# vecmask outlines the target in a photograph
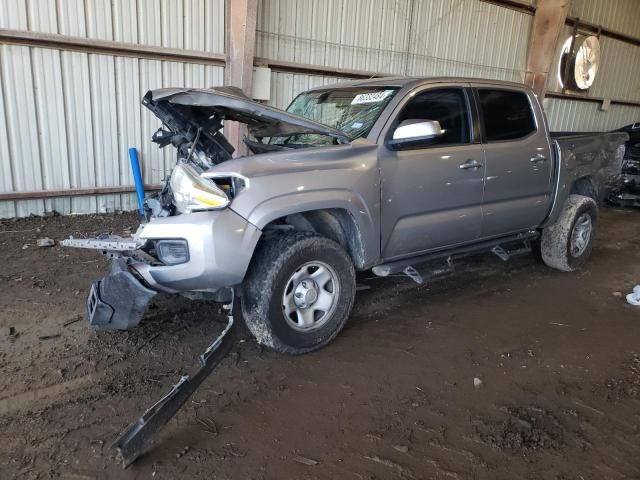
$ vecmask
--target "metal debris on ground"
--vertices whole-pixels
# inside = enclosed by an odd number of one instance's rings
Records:
[[[476,377],[474,377],[473,382],[474,387],[476,388],[480,388],[483,386],[483,382],[480,378]]]
[[[46,237],[37,240],[37,246],[40,247],[51,247],[55,246],[55,242],[53,239]]]
[[[309,466],[314,466],[318,464],[318,461],[302,456],[298,455],[297,455],[294,457],[294,461]]]
[[[48,340],[57,338],[61,336],[60,334],[50,334],[52,335],[47,335],[39,336],[38,339],[42,341],[43,340]]]
[[[633,289],[632,293],[628,294],[626,297],[627,302],[630,304],[634,306],[640,306],[640,285],[636,285]]]

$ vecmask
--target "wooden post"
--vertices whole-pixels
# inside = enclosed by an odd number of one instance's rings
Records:
[[[257,0],[225,0],[225,23],[227,27],[226,38],[226,53],[225,84],[241,88],[247,96],[251,97],[257,16]],[[236,154],[246,154],[246,149],[241,140],[247,132],[245,125],[234,122],[227,122],[226,129],[226,135],[231,144],[236,148]]]
[[[537,3],[527,59],[527,70],[524,83],[533,88],[541,101],[546,91],[547,78],[553,62],[556,57],[559,36],[564,26],[571,0],[538,0]]]

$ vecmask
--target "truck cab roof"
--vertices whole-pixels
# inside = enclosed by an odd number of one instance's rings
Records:
[[[421,77],[399,76],[391,76],[387,77],[378,77],[366,79],[348,81],[316,87],[309,89],[310,92],[355,87],[397,87],[401,88],[405,87],[412,88],[417,86],[427,84],[450,83],[464,83],[485,84],[493,86],[498,86],[511,87],[521,89],[528,89],[528,87],[520,83],[498,80],[458,77]]]

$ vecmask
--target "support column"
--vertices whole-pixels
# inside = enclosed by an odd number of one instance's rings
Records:
[[[257,0],[225,0],[226,50],[225,84],[241,88],[247,96],[251,97],[252,87],[253,65],[254,60],[257,16]],[[226,135],[231,144],[235,147],[238,154],[245,154],[246,150],[240,139],[247,133],[246,126],[235,122],[227,122],[226,129]]]
[[[533,88],[538,96],[542,100],[546,91],[547,78],[556,55],[556,50],[559,36],[564,26],[571,0],[537,0],[533,28],[527,58],[527,72],[525,76],[525,84]]]

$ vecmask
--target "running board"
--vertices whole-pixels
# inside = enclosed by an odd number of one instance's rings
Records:
[[[423,283],[426,277],[431,278],[455,271],[454,259],[487,251],[491,251],[502,260],[506,261],[515,256],[531,252],[531,240],[537,239],[540,234],[536,231],[522,233],[498,238],[474,244],[436,252],[420,256],[403,259],[375,266],[372,270],[375,275],[383,277],[399,273],[403,273],[419,284]],[[421,275],[415,266],[442,259],[446,259],[446,264],[441,267],[431,269],[428,275]],[[508,250],[503,246],[514,242],[523,242],[523,247],[513,250]]]

